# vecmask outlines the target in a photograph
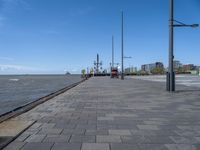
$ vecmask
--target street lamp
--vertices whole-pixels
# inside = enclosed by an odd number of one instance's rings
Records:
[[[112,79],[112,69],[114,69],[114,36],[112,36],[112,63],[110,63],[110,73],[111,71],[110,75]]]
[[[129,56],[124,56],[124,59],[131,59],[133,57]]]
[[[167,91],[173,92],[174,90],[175,92],[175,76],[173,63],[174,57],[174,51],[173,47],[174,43],[174,27],[192,27],[194,28],[199,26],[198,24],[194,24],[188,25],[183,23],[176,20],[174,20],[174,0],[169,0],[169,18],[170,16],[169,21],[169,63],[167,75],[167,84],[166,82]],[[178,24],[174,24],[175,21]]]
[[[124,30],[123,32],[123,25],[124,27],[123,22],[123,10],[121,13],[121,20],[122,18],[121,23],[122,23],[121,26],[121,80],[124,80],[124,38],[123,40],[124,37],[123,36],[124,32],[123,34]]]

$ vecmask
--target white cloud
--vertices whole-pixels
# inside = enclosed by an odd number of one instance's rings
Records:
[[[8,65],[0,64],[0,71],[4,72],[5,71],[32,71],[33,69],[34,68],[19,65]]]

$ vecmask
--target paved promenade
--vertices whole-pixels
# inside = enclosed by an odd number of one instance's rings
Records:
[[[178,87],[181,91],[174,93],[165,92],[165,85],[161,83],[132,79],[126,79],[122,81],[118,79],[111,79],[108,77],[101,77],[97,78],[92,78],[65,93],[42,104],[30,111],[13,119],[15,120],[38,121],[23,133],[4,150],[92,150],[200,150],[200,89],[194,89],[187,92],[187,87]]]

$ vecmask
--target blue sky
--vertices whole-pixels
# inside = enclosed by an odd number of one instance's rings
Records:
[[[74,73],[79,73],[82,68],[92,67],[98,52],[103,63],[103,67],[108,68],[111,58],[111,38],[113,34],[115,38],[115,62],[120,62],[121,47],[120,38],[120,13],[122,9],[124,12],[125,31],[124,36],[125,43],[124,47],[125,55],[133,58],[125,60],[125,66],[135,66],[139,67],[143,64],[161,61],[167,66],[168,54],[168,0],[0,0],[0,74],[42,73],[64,73],[64,69]],[[185,63],[193,63],[200,66],[200,46],[199,42],[200,36],[200,28],[175,28],[175,43],[174,47],[175,53],[175,59]],[[200,23],[200,0],[175,0],[175,19],[185,23]]]

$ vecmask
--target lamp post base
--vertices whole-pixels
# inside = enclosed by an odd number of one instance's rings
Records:
[[[170,92],[176,91],[175,90],[175,72],[173,72],[172,77],[168,71],[166,74],[166,90]],[[170,84],[170,80],[172,80],[172,87]]]

